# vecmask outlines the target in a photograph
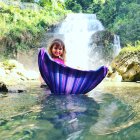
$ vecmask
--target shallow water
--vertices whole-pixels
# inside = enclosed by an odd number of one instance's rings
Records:
[[[55,139],[62,140],[118,140],[138,140],[140,137],[139,128],[140,130],[140,114],[139,116],[140,108],[140,93],[140,83],[121,83],[103,82],[99,86],[86,95],[71,95],[67,96],[63,95],[55,96],[49,94],[49,90],[37,87],[40,85],[33,85],[29,88],[27,92],[18,94],[19,93],[15,93],[1,94],[0,97],[0,140],[57,140]]]

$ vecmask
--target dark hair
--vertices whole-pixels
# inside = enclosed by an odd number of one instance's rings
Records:
[[[65,62],[66,57],[65,59],[66,55],[66,51],[64,42],[60,39],[54,39],[51,43],[48,48],[48,52],[51,57],[53,57],[52,50],[53,46],[55,45],[63,47],[63,53],[61,57],[64,61]]]

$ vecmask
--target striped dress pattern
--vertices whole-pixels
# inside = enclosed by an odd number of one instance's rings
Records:
[[[95,70],[87,70],[89,71],[75,69],[64,65],[56,62],[56,61],[53,60],[45,50],[45,48],[41,48],[38,54],[38,64],[40,73],[42,77],[48,86],[51,91],[52,94],[85,94],[92,90],[93,89],[104,79],[107,74],[108,68],[104,66],[101,66],[99,69]]]

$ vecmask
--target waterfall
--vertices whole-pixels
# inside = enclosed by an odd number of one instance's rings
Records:
[[[120,39],[118,35],[114,35],[114,54],[115,56],[119,54],[120,50],[121,50]]]
[[[58,28],[56,31],[56,33],[57,33],[64,36],[63,37],[66,47],[67,55],[67,65],[72,67],[77,68],[79,67],[83,69],[87,69],[88,67],[88,46],[90,41],[91,35],[100,30],[104,30],[104,28],[100,21],[97,19],[95,14],[85,14],[79,13],[81,14],[68,14],[68,16],[66,18]]]
[[[68,14],[64,21],[53,30],[48,31],[44,36],[41,41],[40,44],[41,47],[45,47],[48,46],[51,41],[55,38],[59,38],[63,40],[65,44],[67,53],[66,56],[66,65],[76,68],[84,69],[88,70],[89,69],[95,69],[102,65],[108,64],[103,60],[103,58],[99,56],[99,48],[101,50],[100,51],[104,51],[104,46],[101,44],[97,44],[101,46],[97,47],[97,46],[98,45],[93,43],[92,49],[91,46],[92,36],[98,32],[99,31],[105,31],[105,30],[101,22],[97,19],[95,14],[85,14],[79,13],[81,14]],[[29,68],[34,69],[38,69],[37,62],[37,56],[38,52],[32,50],[27,54],[23,53],[19,53],[17,60],[23,63],[29,70]],[[114,35],[114,40],[113,42],[115,47],[114,50],[115,54],[113,55],[117,55],[120,49],[120,47],[119,36]],[[30,65],[35,63],[32,62],[36,62],[35,66]],[[28,57],[28,62],[27,64],[27,60],[24,59]],[[95,35],[95,36],[98,41],[98,36]],[[89,53],[92,52],[91,54]]]

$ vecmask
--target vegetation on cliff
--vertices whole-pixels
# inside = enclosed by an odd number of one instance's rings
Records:
[[[53,6],[50,2],[46,2],[43,6],[45,7],[40,7],[40,6],[36,4],[37,9],[31,9],[28,4],[26,7],[25,3],[23,8],[22,3],[19,4],[21,5],[14,5],[14,3],[9,5],[2,2],[0,2],[0,42],[1,42],[0,46],[0,50],[4,49],[6,53],[6,55],[10,55],[13,53],[16,55],[18,49],[27,50],[27,49],[35,47],[37,43],[36,43],[40,38],[42,34],[46,31],[52,26],[56,25],[58,23],[65,17],[66,11],[64,10],[62,5]]]
[[[115,69],[122,77],[123,81],[140,81],[140,42],[137,42],[137,44],[135,46],[129,45],[121,50],[121,51],[117,57],[113,60],[111,65],[113,69]]]
[[[66,8],[71,10],[74,12],[81,12],[94,14],[96,13],[98,18],[101,20],[106,29],[120,36],[121,42],[121,46],[125,46],[128,44],[133,44],[134,46],[135,42],[136,42],[140,40],[140,23],[139,25],[140,17],[140,2],[137,0],[87,0],[66,0],[65,5],[66,3]]]
[[[140,41],[136,42],[135,46],[134,46],[130,44],[129,43],[126,47],[122,48],[121,53],[120,51],[120,55],[125,53],[128,52],[133,52],[134,53],[139,51],[140,53]]]

